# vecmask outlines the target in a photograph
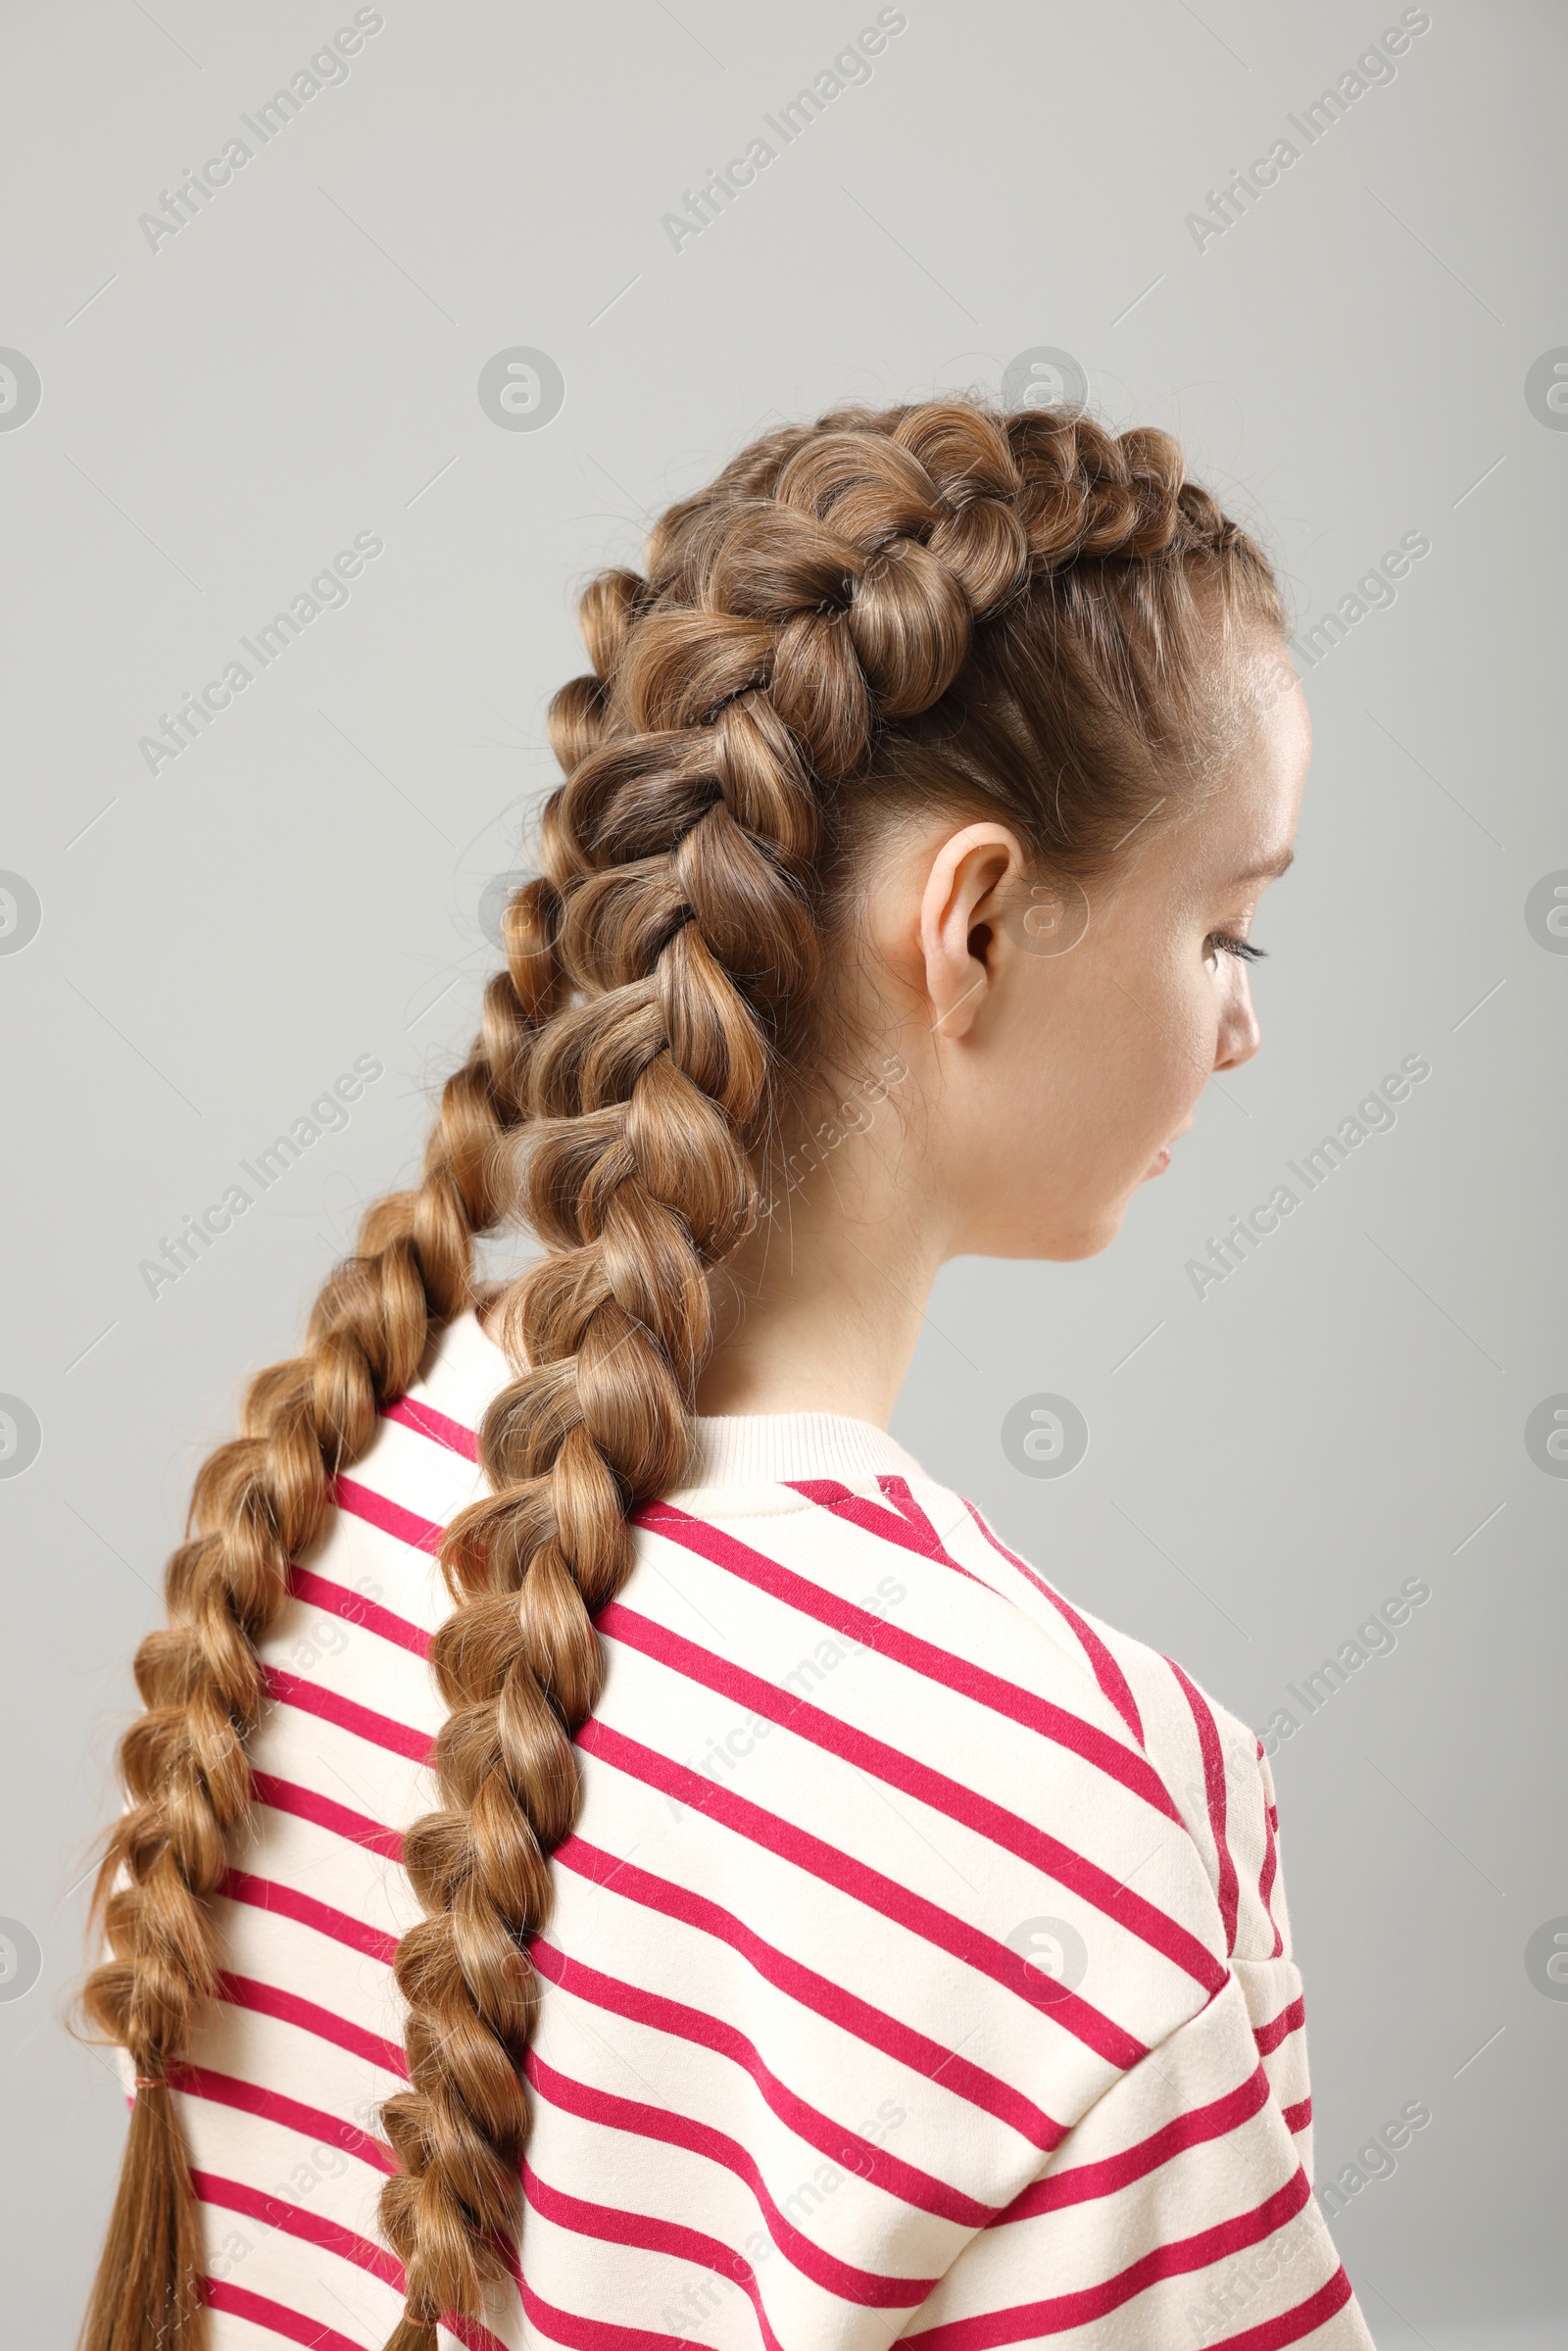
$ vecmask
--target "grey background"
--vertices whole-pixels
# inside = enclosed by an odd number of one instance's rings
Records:
[[[1308,677],[1318,741],[1295,871],[1264,905],[1261,1057],[1208,1096],[1195,1130],[1106,1257],[1065,1268],[961,1261],[942,1275],[894,1432],[1086,1604],[1169,1651],[1256,1725],[1408,1575],[1433,1597],[1277,1756],[1289,1890],[1308,1991],[1321,2180],[1412,2098],[1434,2119],[1335,2229],[1382,2346],[1542,2345],[1563,2339],[1561,2128],[1568,2010],[1527,1978],[1526,1939],[1568,1907],[1562,1826],[1561,1531],[1568,1488],[1526,1455],[1526,1415],[1567,1385],[1560,1237],[1563,957],[1530,936],[1526,895],[1568,861],[1560,722],[1564,436],[1526,405],[1526,370],[1568,337],[1562,285],[1564,19],[1552,6],[1434,0],[1431,30],[1236,225],[1200,252],[1184,219],[1399,17],[1396,6],[1125,0],[1093,9],[909,0],[906,31],[708,231],[674,251],[661,219],[875,16],[858,0],[508,7],[384,0],[384,30],[186,228],[152,251],[137,220],[352,16],[327,0],[106,0],[23,9],[3,12],[5,274],[0,335],[40,372],[39,412],[0,439],[6,696],[0,861],[38,893],[38,935],[0,960],[6,1127],[0,1385],[38,1415],[39,1458],[0,1487],[6,1623],[1,1911],[37,1936],[42,1977],[0,2010],[6,2335],[42,2351],[71,2342],[124,2128],[118,2083],[57,2020],[80,1957],[88,1840],[114,1810],[109,1759],[197,1459],[229,1426],[244,1374],[295,1347],[313,1291],[369,1198],[414,1174],[435,1086],[468,1040],[491,953],[476,911],[552,772],[540,722],[548,694],[580,666],[569,589],[760,427],[838,401],[996,384],[1021,350],[1065,347],[1110,419],[1178,429],[1200,475],[1266,531],[1308,626],[1409,529],[1433,552]],[[1184,1264],[1410,1053],[1433,1075],[1247,1265],[1200,1301]],[[150,775],[137,741],[362,530],[386,552],[193,746]],[[137,1265],[363,1053],[386,1075],[179,1284],[149,1298]],[[1007,1410],[1038,1391],[1069,1396],[1089,1423],[1088,1456],[1060,1481],[1019,1476],[999,1441]],[[475,391],[485,362],[520,344],[557,362],[565,405],[542,431],[499,431]]]

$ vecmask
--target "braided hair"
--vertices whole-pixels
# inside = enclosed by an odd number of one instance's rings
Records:
[[[536,875],[514,896],[477,1043],[445,1089],[418,1188],[377,1203],[315,1307],[303,1355],[252,1383],[241,1435],[207,1461],[167,1581],[169,1623],[136,1655],[143,1713],[119,1749],[129,1805],[108,1838],[95,1902],[112,1950],[81,1995],[88,2025],[131,2053],[140,2088],[81,2351],[198,2351],[201,2244],[177,2120],[168,2095],[221,1965],[210,1905],[253,1800],[245,1743],[265,1694],[256,1649],[330,1507],[333,1478],[371,1444],[378,1415],[414,1383],[435,1331],[473,1302],[473,1239],[517,1214],[546,1251],[506,1289],[492,1328],[517,1372],[485,1412],[478,1446],[488,1490],[447,1527],[439,1557],[454,1602],[429,1654],[448,1712],[432,1754],[442,1807],[412,1827],[403,1853],[425,1915],[398,1944],[410,2083],[381,2110],[398,2168],[382,2189],[381,2227],[405,2267],[405,2311],[386,2351],[434,2351],[437,2322],[476,2318],[516,2268],[527,2047],[540,1994],[527,1950],[550,1911],[549,1854],[570,1833],[578,1791],[573,1738],[593,1708],[603,1671],[594,1622],[632,1567],[631,1513],[684,1479],[696,1384],[712,1339],[710,1276],[757,1226],[780,1106],[809,1081],[825,953],[856,899],[878,826],[926,806],[999,815],[1046,867],[1088,877],[1219,739],[1214,658],[1249,623],[1284,633],[1279,589],[1259,546],[1185,475],[1178,444],[1152,427],[1115,435],[1090,418],[950,399],[882,412],[849,409],[764,436],[654,527],[643,574],[612,568],[591,583],[579,612],[592,668],[555,695],[549,733],[564,778],[541,813]]]

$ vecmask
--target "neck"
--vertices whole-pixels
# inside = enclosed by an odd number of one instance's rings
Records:
[[[717,1338],[698,1385],[696,1408],[703,1415],[820,1411],[847,1415],[886,1429],[915,1347],[935,1275],[944,1255],[919,1197],[877,1182],[836,1185],[830,1163],[786,1197],[731,1261],[711,1278]]]

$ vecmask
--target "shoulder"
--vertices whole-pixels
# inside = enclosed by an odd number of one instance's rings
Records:
[[[926,2082],[963,2079],[992,2115],[1020,2117],[1037,2162],[1116,2080],[1215,2003],[1240,1977],[1224,2012],[1264,2021],[1286,2002],[1281,1969],[1238,1966],[1237,1923],[1251,1933],[1241,1885],[1253,1872],[1208,1812],[1198,1718],[1173,1667],[1088,1618],[998,1542],[967,1501],[911,1470],[688,1490],[639,1511],[633,1573],[597,1621],[608,1654],[602,1696],[579,1740],[587,1759],[581,1834],[622,1889],[644,1872],[659,1903],[754,1954],[764,1973],[807,1966],[889,2047],[921,2048]],[[641,1915],[623,1928],[628,1949],[645,1930]]]
[[[1043,1979],[1053,2025],[1082,2024],[1102,2056],[1157,2041],[1225,1984],[1225,1924],[1190,1827],[1147,1743],[1127,1673],[1100,1633],[1002,1552],[966,1501],[922,1478],[884,1474],[689,1492],[638,1513],[638,1564],[622,1594],[598,1620],[613,1650],[604,1702],[612,1719],[636,1712],[652,1744],[674,1708],[665,1673],[723,1696],[738,1727],[733,1767],[720,1746],[702,1758],[684,1800],[704,1802],[700,1784],[755,1791],[864,1866],[894,1873],[934,1905],[926,1938],[1017,1993]],[[1050,1986],[1065,1973],[1086,2003],[1080,2012]],[[1114,2015],[1131,2039],[1101,2029]]]
[[[1278,1871],[1276,1795],[1268,1763],[1256,1733],[1210,1694],[1181,1663],[1081,1609],[1000,1539],[972,1503],[962,1505],[974,1537],[966,1558],[1021,1614],[1062,1626],[1081,1652],[1083,1663],[1167,1788],[1202,1860],[1221,1913],[1229,1956],[1246,1960],[1276,1959],[1289,1954],[1289,1934]]]

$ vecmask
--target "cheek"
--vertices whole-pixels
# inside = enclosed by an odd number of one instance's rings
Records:
[[[1101,1064],[1110,1093],[1119,1105],[1130,1146],[1152,1137],[1152,1148],[1166,1140],[1194,1105],[1213,1069],[1217,1029],[1217,998],[1207,970],[1200,964],[1197,977],[1165,970],[1150,970],[1112,990],[1120,1010],[1114,1033],[1103,1039]]]
[[[1010,1202],[1005,1218],[1009,1244],[1023,1253],[1083,1254],[1104,1247],[1130,1195],[1149,1172],[1156,1151],[1183,1127],[1214,1065],[1219,999],[1213,979],[1195,953],[1191,972],[1181,967],[1175,951],[1157,959],[1130,952],[1139,942],[1123,939],[1070,972],[1065,961],[1043,976],[1044,988],[1019,998],[1015,1021],[998,1038],[978,1111],[996,1121],[999,1101],[1006,1105],[997,1136],[996,1181]]]

